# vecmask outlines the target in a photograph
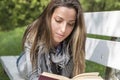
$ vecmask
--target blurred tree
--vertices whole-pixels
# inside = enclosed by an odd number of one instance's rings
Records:
[[[103,11],[109,11],[116,10],[120,10],[120,0],[78,0],[80,1],[85,12],[90,12]]]
[[[16,27],[21,27],[30,23],[36,18],[37,18],[45,7],[49,0],[0,0],[0,30],[10,30],[15,28]]]

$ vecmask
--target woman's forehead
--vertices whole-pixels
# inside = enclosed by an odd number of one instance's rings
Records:
[[[76,12],[74,8],[63,7],[59,7],[55,9],[53,13],[54,16],[57,16],[69,19],[70,20],[75,20],[76,18]]]

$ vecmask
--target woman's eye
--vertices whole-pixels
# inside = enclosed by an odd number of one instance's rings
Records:
[[[59,23],[63,21],[59,19],[55,19],[55,21]]]
[[[74,27],[74,23],[68,23],[69,26]]]

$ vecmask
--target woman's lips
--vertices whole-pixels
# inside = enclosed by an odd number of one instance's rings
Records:
[[[63,37],[65,36],[62,34],[56,33],[58,37],[62,38]]]

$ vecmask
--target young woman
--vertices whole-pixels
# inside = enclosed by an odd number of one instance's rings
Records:
[[[70,77],[72,77],[76,75],[84,72],[85,68],[85,43],[86,35],[84,21],[83,13],[79,0],[51,0],[47,7],[46,8],[37,20],[35,20],[32,24],[28,26],[23,37],[23,53],[18,59],[17,64],[18,70],[22,76],[29,80],[38,80],[39,75],[43,72],[48,72],[65,76]]]

